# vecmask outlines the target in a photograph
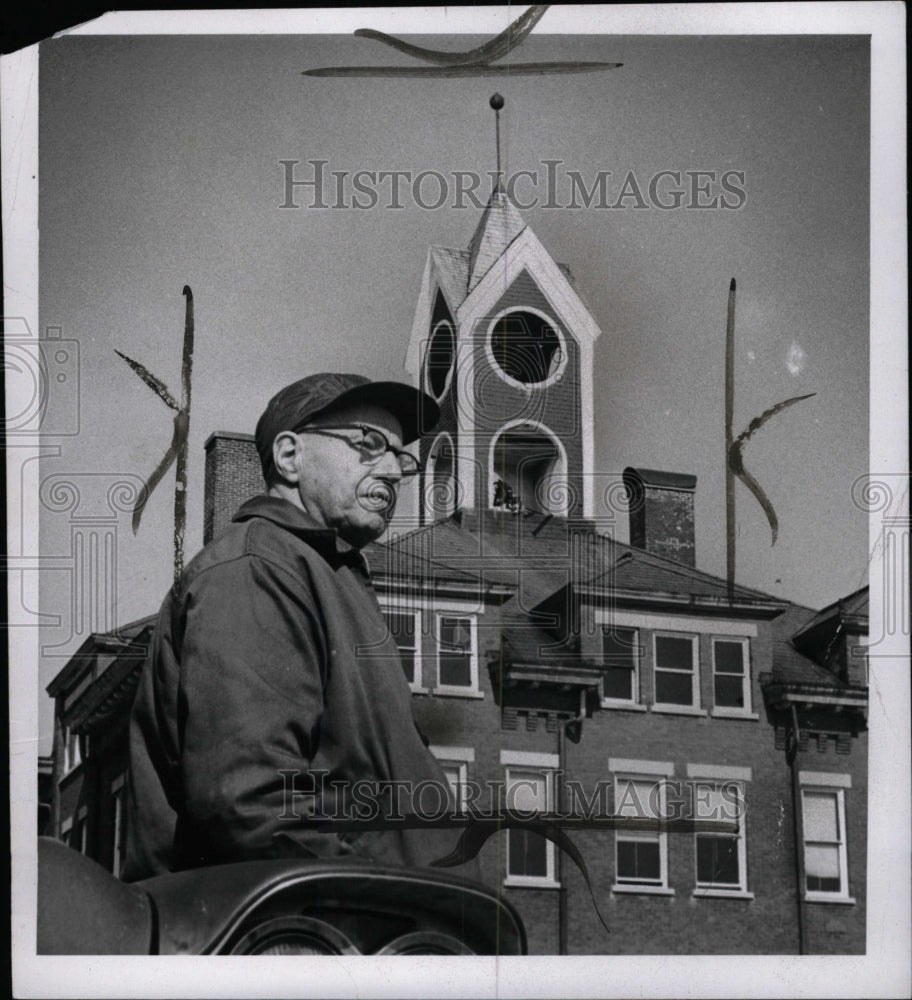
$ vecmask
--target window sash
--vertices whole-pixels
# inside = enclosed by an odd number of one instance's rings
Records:
[[[420,674],[419,639],[420,633],[420,612],[387,606],[382,608],[382,610],[388,633],[396,644],[402,663],[403,671],[410,685],[419,686],[421,681]],[[411,630],[411,637],[407,634]]]
[[[655,686],[654,699],[655,705],[672,707],[679,706],[699,707],[698,636],[688,633],[670,632],[662,631],[653,633],[653,657]],[[690,667],[685,667],[659,663],[661,639],[678,640],[682,645],[685,640],[690,644]],[[682,690],[688,686],[683,683],[684,678],[689,678],[689,695],[685,696]]]
[[[714,707],[747,712],[751,712],[751,681],[750,644],[748,639],[726,636],[720,636],[712,638]],[[718,648],[721,645],[741,646],[741,671],[726,670],[718,661]]]
[[[506,875],[508,883],[529,885],[540,884],[556,884],[554,844],[539,834],[524,829],[509,829],[507,833],[506,854]],[[542,768],[514,766],[507,766],[505,778],[505,802],[508,808],[525,811],[551,811],[553,807],[553,772]],[[511,790],[521,783],[532,784],[535,790],[523,787],[519,795],[512,794]]]
[[[640,654],[638,629],[612,625],[602,625],[602,650],[603,702],[639,703],[639,662]]]
[[[663,832],[635,831],[623,832],[619,830],[615,837],[615,884],[628,886],[639,885],[667,888],[667,834]],[[666,807],[665,779],[660,776],[637,776],[617,776],[615,782],[615,813],[624,816],[654,817],[664,815]],[[656,873],[652,874],[640,870],[641,866]]]
[[[478,691],[477,636],[476,617],[472,615],[447,612],[439,612],[436,617],[437,669],[437,688],[453,691],[467,690]],[[461,642],[452,641],[445,642],[444,637],[446,630],[464,628],[466,633]]]
[[[806,894],[813,897],[848,898],[847,843],[845,826],[844,790],[840,788],[825,788],[804,787],[802,791],[802,811]],[[829,803],[828,814],[821,813],[819,807],[810,806],[812,802]]]
[[[453,799],[455,811],[459,813],[465,812],[465,787],[467,779],[467,764],[463,762],[457,762],[445,760],[439,760],[440,765],[448,781]]]
[[[697,778],[693,786],[695,798],[694,814],[700,818],[730,820],[733,803],[729,793],[737,788],[737,806],[739,829],[738,834],[695,834],[695,875],[697,888],[747,892],[744,788],[729,781],[712,781]],[[734,877],[722,878],[717,877],[726,870],[734,870]],[[703,794],[708,788],[710,797]]]

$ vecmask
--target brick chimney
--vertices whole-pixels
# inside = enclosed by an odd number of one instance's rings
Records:
[[[695,534],[694,499],[696,476],[684,474],[629,467],[623,471],[623,480],[629,499],[630,545],[675,560],[691,567],[695,567]]]
[[[204,535],[204,545],[223,532],[240,506],[249,499],[264,492],[265,488],[261,467],[253,435],[218,431],[210,435],[205,444]]]

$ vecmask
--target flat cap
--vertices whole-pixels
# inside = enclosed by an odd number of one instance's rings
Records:
[[[439,407],[431,397],[407,384],[393,381],[375,382],[362,375],[337,373],[318,373],[301,379],[283,388],[270,400],[258,421],[255,433],[255,441],[264,474],[267,478],[272,465],[272,447],[276,436],[283,431],[297,431],[329,407],[370,403],[384,408],[397,418],[402,427],[404,445],[433,429],[439,418]]]

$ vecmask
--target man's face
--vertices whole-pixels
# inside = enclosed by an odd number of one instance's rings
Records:
[[[397,458],[390,450],[372,463],[355,446],[363,437],[363,433],[352,425],[363,425],[381,431],[395,448],[402,449],[402,430],[398,419],[381,407],[367,403],[333,410],[314,419],[309,428],[315,431],[326,430],[329,434],[301,432],[299,436],[297,493],[304,510],[321,523],[336,530],[345,541],[359,548],[382,535],[395,509],[398,487],[402,474]]]

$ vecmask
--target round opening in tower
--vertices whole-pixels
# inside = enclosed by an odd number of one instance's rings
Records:
[[[527,310],[516,310],[499,317],[492,326],[490,334],[490,350],[496,364],[508,378],[524,385],[535,385],[549,381],[559,373],[564,358],[561,339],[554,325],[543,316]]]
[[[436,400],[440,400],[447,388],[455,354],[455,338],[452,326],[447,320],[442,320],[434,326],[428,346],[426,358],[426,382],[429,390]]]

